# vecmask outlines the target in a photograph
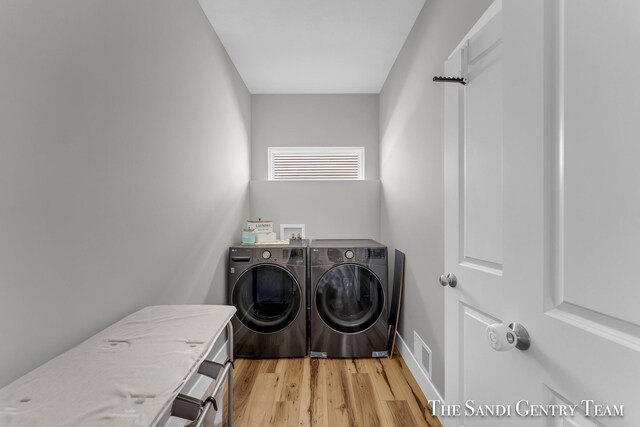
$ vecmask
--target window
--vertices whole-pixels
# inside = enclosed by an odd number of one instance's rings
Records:
[[[268,147],[268,180],[364,180],[364,147]]]

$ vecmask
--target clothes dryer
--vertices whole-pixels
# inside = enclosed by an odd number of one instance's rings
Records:
[[[387,304],[388,284],[387,247],[373,240],[313,240],[309,246],[310,258],[310,282],[311,328],[310,341],[311,357],[333,358],[352,357],[382,357],[388,355],[387,344]]]

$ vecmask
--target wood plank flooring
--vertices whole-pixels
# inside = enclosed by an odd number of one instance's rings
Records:
[[[428,403],[401,357],[397,353],[393,359],[276,359],[236,359],[234,374],[234,427],[342,427],[413,427],[441,427],[439,420],[431,415]],[[222,417],[226,424],[226,414]]]

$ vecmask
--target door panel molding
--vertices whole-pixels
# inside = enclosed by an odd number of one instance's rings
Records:
[[[458,144],[458,183],[459,205],[458,227],[460,231],[459,238],[459,264],[498,276],[502,276],[502,153],[502,134],[495,129],[502,130],[502,88],[500,83],[502,72],[502,22],[499,13],[491,19],[482,30],[468,40],[461,50],[461,75],[468,75],[468,84],[459,91],[458,106],[459,115]]]
[[[604,427],[606,426],[592,417],[586,417],[584,409],[578,404],[581,402],[573,402],[562,395],[547,384],[543,384],[543,397],[545,404],[550,405],[564,405],[562,406],[578,405],[575,411],[575,418],[561,418],[559,417],[551,420],[550,425],[554,427],[563,427],[568,425],[578,427]]]
[[[497,397],[491,396],[492,391],[487,390],[485,381],[479,381],[477,377],[482,375],[485,369],[499,369],[500,363],[500,358],[496,357],[495,352],[487,343],[484,334],[485,330],[489,325],[502,322],[495,317],[468,304],[459,302],[458,343],[462,357],[458,358],[458,376],[460,395],[460,402],[465,402],[470,399],[480,403],[480,398],[485,403],[497,401]],[[478,419],[467,419],[463,411],[457,421],[461,425],[477,425]],[[482,365],[484,369],[478,369],[478,365]]]
[[[567,212],[566,199],[567,171],[567,143],[584,144],[584,141],[567,141],[566,129],[567,123],[565,115],[567,106],[565,101],[567,79],[565,62],[567,45],[566,37],[567,25],[565,12],[567,4],[566,0],[547,0],[545,4],[545,56],[547,70],[546,93],[546,142],[548,159],[547,166],[547,195],[550,224],[547,228],[550,232],[546,244],[548,249],[547,272],[547,283],[544,289],[544,309],[548,316],[598,336],[631,348],[640,352],[640,324],[632,320],[617,315],[612,311],[607,312],[603,309],[587,303],[586,297],[583,302],[572,300],[568,294],[569,286],[579,286],[579,281],[568,276],[566,269],[567,243],[567,228],[565,222]],[[571,292],[576,296],[577,288],[572,288]],[[591,264],[584,267],[591,268]]]
[[[503,275],[502,269],[502,265],[470,257],[464,257],[460,263],[461,266],[474,269],[500,277]]]

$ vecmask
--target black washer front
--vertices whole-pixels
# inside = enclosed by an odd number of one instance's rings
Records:
[[[294,321],[301,307],[301,288],[296,279],[285,269],[276,265],[262,264],[253,267],[245,271],[238,280],[233,290],[232,301],[237,310],[236,316],[247,328],[260,333],[272,333],[280,331],[285,328]]]
[[[365,267],[354,264],[342,264],[331,269],[322,276],[317,285],[315,296],[315,301],[318,314],[325,323],[336,331],[344,333],[357,333],[366,330],[376,322],[384,310],[384,294],[382,285],[374,273]]]

